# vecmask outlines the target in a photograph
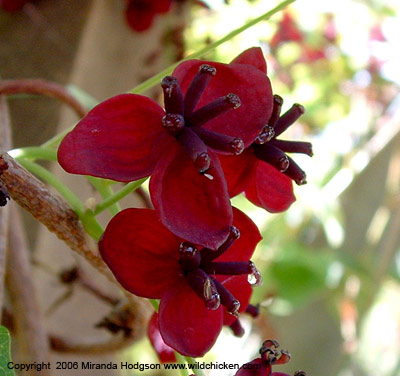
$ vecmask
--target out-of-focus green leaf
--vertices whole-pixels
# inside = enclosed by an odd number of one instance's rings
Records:
[[[326,288],[326,276],[328,268],[332,260],[330,255],[324,252],[310,251],[300,245],[295,243],[291,243],[284,247],[273,261],[269,265],[265,271],[265,284],[268,289],[272,288],[272,290],[280,300],[285,300],[293,306],[298,306],[304,304],[317,293]]]
[[[15,375],[14,371],[8,368],[7,365],[11,360],[10,357],[10,337],[8,331],[4,326],[0,326],[0,375],[3,376],[13,376]]]

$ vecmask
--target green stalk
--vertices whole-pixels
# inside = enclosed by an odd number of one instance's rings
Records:
[[[41,145],[41,147],[50,148],[54,148],[58,146],[58,145],[62,140],[74,127],[75,126],[72,126],[58,134],[54,136],[47,141]]]
[[[110,196],[102,202],[97,205],[96,206],[94,210],[94,215],[97,215],[112,205],[116,203],[124,197],[129,194],[135,190],[144,183],[147,179],[147,177],[136,181],[126,184],[122,189]]]
[[[8,151],[8,154],[15,159],[25,158],[26,159],[40,159],[53,161],[57,161],[57,151],[53,149],[41,147],[22,147],[24,148],[19,148]]]
[[[181,364],[186,365],[186,357],[182,356],[181,354],[176,351],[174,352],[178,363]],[[186,369],[179,369],[180,373],[182,376],[186,376],[190,375],[189,371],[186,367]]]
[[[171,73],[174,69],[176,67],[184,61],[191,59],[195,59],[202,56],[208,52],[214,49],[224,43],[232,39],[236,36],[260,22],[268,19],[278,12],[285,8],[296,0],[286,0],[281,3],[271,10],[254,19],[250,21],[244,25],[234,30],[229,33],[224,37],[213,43],[212,43],[190,55],[178,62],[173,64],[166,68],[162,71],[154,76],[146,80],[128,92],[137,94],[142,92],[154,86],[160,82],[162,78]]]
[[[97,241],[99,240],[103,232],[103,227],[99,224],[90,211],[86,210],[85,206],[77,196],[55,176],[51,172],[34,162],[23,158],[19,158],[18,161],[22,166],[42,180],[54,187],[64,198],[67,201],[78,216],[87,232],[91,236]]]
[[[193,374],[194,374],[198,376],[204,376],[204,374],[202,370],[200,369],[196,369],[191,370]],[[187,363],[190,364],[195,364],[195,359],[186,356],[185,358]]]
[[[114,195],[114,193],[110,184],[102,179],[89,176],[86,177],[93,186],[100,194],[104,201]],[[120,212],[121,208],[118,202],[116,202],[108,207],[109,211],[112,216],[114,216]]]
[[[148,300],[151,304],[157,313],[158,313],[159,309],[159,307],[160,301],[156,299],[148,299]]]

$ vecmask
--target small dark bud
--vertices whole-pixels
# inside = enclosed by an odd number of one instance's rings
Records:
[[[10,196],[9,196],[8,192],[4,186],[0,183],[0,206],[5,206],[7,204],[7,200],[10,200]]]

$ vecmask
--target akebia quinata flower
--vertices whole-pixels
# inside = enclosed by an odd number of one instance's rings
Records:
[[[216,250],[199,247],[174,235],[162,224],[153,210],[145,209],[126,209],[115,216],[109,223],[99,244],[101,255],[123,287],[137,296],[154,299],[161,299],[158,319],[160,332],[164,342],[184,355],[196,357],[204,355],[213,345],[226,321],[224,315],[229,313],[234,318],[247,307],[252,290],[250,282],[260,283],[260,275],[250,259],[261,236],[255,224],[243,213],[234,208],[234,219],[228,239]]]
[[[88,175],[125,182],[132,181],[151,175],[150,192],[153,204],[162,222],[170,231],[190,242],[214,249],[218,248],[228,238],[232,219],[232,211],[224,175],[216,154],[236,155],[249,146],[261,131],[271,115],[273,103],[270,81],[262,71],[250,64],[225,64],[194,60],[188,60],[179,65],[171,76],[164,77],[161,84],[164,94],[165,110],[152,100],[143,96],[131,94],[123,94],[104,101],[90,111],[63,140],[58,151],[58,161],[67,172]]]
[[[289,376],[288,374],[279,372],[272,372],[272,365],[279,365],[287,363],[290,361],[290,355],[287,351],[282,349],[280,352],[278,349],[279,345],[277,341],[273,340],[266,340],[263,344],[260,350],[260,358],[255,359],[252,361],[243,365],[234,376]],[[293,376],[306,376],[306,373],[303,371],[296,371]]]
[[[253,203],[271,212],[280,212],[286,210],[295,200],[292,184],[292,179],[299,185],[306,184],[306,174],[287,153],[300,153],[313,156],[311,143],[307,142],[281,140],[277,138],[305,112],[304,107],[295,103],[284,115],[280,116],[280,111],[283,101],[280,96],[274,94],[274,109],[268,124],[256,139],[254,143],[239,156],[235,157],[224,157],[220,158],[227,182],[229,192],[232,197],[244,191],[247,198]]]

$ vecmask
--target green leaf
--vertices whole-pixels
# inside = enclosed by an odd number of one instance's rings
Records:
[[[15,376],[15,375],[14,371],[8,368],[7,365],[11,360],[10,357],[10,337],[8,331],[4,326],[0,326],[0,374],[3,376]]]

